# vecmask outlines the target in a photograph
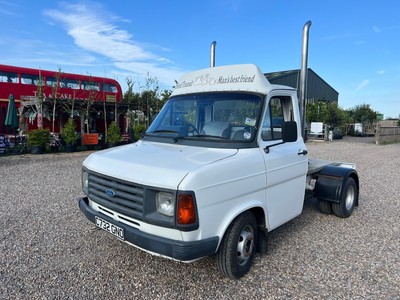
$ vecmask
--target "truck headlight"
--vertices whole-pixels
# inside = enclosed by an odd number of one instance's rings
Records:
[[[158,192],[156,195],[156,207],[158,212],[164,215],[169,216],[174,216],[175,206],[175,198],[173,194],[165,192]]]
[[[82,172],[82,187],[83,191],[87,194],[88,190],[88,172],[84,170]]]

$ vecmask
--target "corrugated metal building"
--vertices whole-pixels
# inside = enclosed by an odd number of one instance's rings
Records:
[[[334,102],[338,103],[339,93],[317,74],[310,68],[308,68],[307,77],[307,103],[312,103],[320,100],[328,102]],[[271,84],[277,84],[290,86],[294,88],[298,88],[300,75],[300,69],[296,70],[282,71],[279,72],[265,73],[266,78],[268,79]]]

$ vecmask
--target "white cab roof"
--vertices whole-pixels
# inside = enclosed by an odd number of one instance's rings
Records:
[[[251,92],[263,94],[268,94],[271,90],[279,88],[289,89],[294,90],[290,87],[273,85],[269,83],[265,76],[257,66],[252,64],[243,64],[237,65],[221,66],[199,70],[185,74],[179,80],[171,96],[186,94],[209,92],[225,92],[236,91]]]

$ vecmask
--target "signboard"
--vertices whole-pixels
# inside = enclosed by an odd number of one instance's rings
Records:
[[[116,102],[116,96],[114,95],[106,95],[106,102]]]
[[[323,133],[323,123],[321,122],[311,122],[311,126],[310,133],[313,134],[322,135]]]
[[[82,145],[97,145],[98,143],[98,134],[96,133],[92,133],[94,134],[82,134]]]
[[[4,135],[0,135],[0,154],[4,154],[5,152],[5,137]]]
[[[363,133],[363,127],[362,123],[356,123],[355,122],[354,127],[355,132],[362,133]]]

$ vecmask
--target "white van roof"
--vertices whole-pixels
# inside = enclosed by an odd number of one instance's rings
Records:
[[[182,76],[177,83],[171,95],[172,96],[197,93],[210,92],[225,92],[236,91],[251,92],[263,94],[268,94],[272,89],[282,88],[294,90],[293,88],[282,86],[271,85],[263,73],[256,65],[250,64],[243,64],[239,65],[220,66],[204,69],[188,73]]]

